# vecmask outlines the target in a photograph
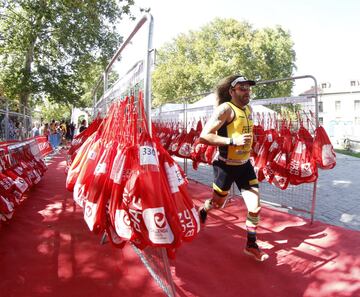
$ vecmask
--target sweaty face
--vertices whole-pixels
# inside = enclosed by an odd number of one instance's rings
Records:
[[[242,83],[239,83],[234,86],[236,87],[231,88],[231,93],[230,93],[232,97],[238,105],[244,106],[248,104],[250,100],[251,87],[250,84],[246,83],[240,84]]]

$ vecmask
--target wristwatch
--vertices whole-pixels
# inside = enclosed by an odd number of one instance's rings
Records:
[[[234,145],[233,138],[229,138],[228,143],[228,145]]]

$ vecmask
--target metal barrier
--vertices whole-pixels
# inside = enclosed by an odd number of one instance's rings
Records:
[[[313,222],[315,209],[316,195],[316,183],[308,183],[295,186],[289,185],[286,190],[281,190],[264,181],[260,183],[260,188],[261,198],[263,202],[272,206],[286,209],[295,214],[306,215],[310,217],[311,222]],[[318,96],[316,92],[308,96],[288,97],[252,100],[250,104],[256,113],[256,106],[272,106],[276,105],[280,106],[288,104],[297,104],[300,108],[300,114],[304,121],[305,127],[313,134],[314,128],[318,126]],[[162,122],[178,120],[182,122],[183,128],[189,130],[189,122],[193,122],[193,119],[197,119],[209,117],[212,113],[213,109],[213,105],[199,106],[194,106],[194,104],[188,104],[189,99],[183,98],[184,102],[182,108],[164,111],[164,106],[153,112],[153,120]],[[206,164],[201,164],[196,171],[189,165],[187,159],[177,159],[189,178],[198,182],[209,185],[213,182],[212,167]],[[288,78],[257,82],[257,85],[263,85],[308,78],[314,81],[315,91],[317,84],[316,79],[311,75],[301,76]],[[310,126],[307,115],[310,111],[314,114],[315,122]],[[233,195],[240,195],[239,191],[233,187],[232,191]],[[296,120],[291,122],[294,129],[298,129]],[[254,116],[255,121],[256,123],[256,116]]]
[[[93,93],[93,116],[102,115],[106,115],[110,103],[127,95],[136,95],[139,89],[143,90],[144,96],[145,111],[147,115],[149,132],[151,133],[151,60],[153,51],[152,47],[153,25],[153,18],[149,13],[139,21],[133,30],[115,54],[96,84]],[[133,245],[132,246],[154,279],[163,290],[167,296],[175,296],[175,289],[166,252],[164,248],[156,248],[148,247],[141,251]],[[145,24],[148,24],[146,35],[142,38],[145,43],[142,49],[138,46],[133,47],[131,53],[126,51],[137,42],[133,40],[137,35],[139,31]],[[137,54],[133,51],[139,51],[143,59],[136,60]],[[117,62],[123,62],[129,66],[121,65],[117,67]]]
[[[352,151],[360,151],[360,140],[347,138],[344,138],[343,143],[343,147],[345,150]]]
[[[22,105],[14,106],[14,102],[4,97],[0,97],[0,141],[15,140],[22,140],[32,136],[31,134],[31,130],[35,121],[38,120],[39,115],[36,115],[36,113],[30,109],[23,106]]]

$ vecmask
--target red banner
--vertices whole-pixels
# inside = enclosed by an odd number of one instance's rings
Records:
[[[53,152],[53,150],[46,136],[36,136],[35,139],[38,145],[39,153],[39,155],[38,156],[42,158]]]

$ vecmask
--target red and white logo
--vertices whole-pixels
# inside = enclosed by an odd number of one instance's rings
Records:
[[[154,221],[157,227],[160,228],[164,228],[166,224],[166,219],[164,214],[162,213],[158,213],[154,214]]]
[[[98,205],[89,201],[87,201],[86,200],[85,205],[84,219],[88,226],[91,232],[93,230],[96,223],[96,215],[98,207]]]
[[[87,217],[91,217],[92,213],[92,207],[88,205],[86,207],[85,214]]]
[[[148,231],[148,235],[151,242],[155,244],[171,244],[174,240],[174,235],[168,223],[165,215],[165,211],[164,207],[159,207],[155,208],[148,208],[143,211],[143,219],[146,227]]]
[[[130,239],[132,235],[132,232],[130,224],[130,220],[129,216],[125,211],[124,209],[117,209],[115,215],[115,228],[117,235],[123,238]]]

